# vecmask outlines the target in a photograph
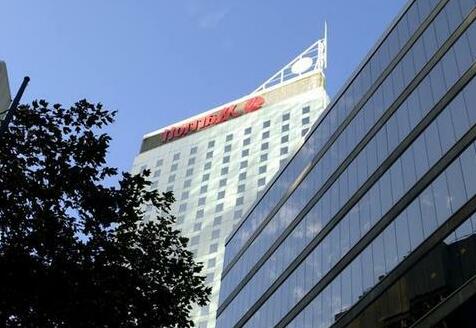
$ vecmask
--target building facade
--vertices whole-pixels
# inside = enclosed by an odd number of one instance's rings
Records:
[[[4,114],[1,113],[4,113],[9,107],[11,102],[11,98],[9,85],[6,66],[5,62],[4,62],[0,60],[0,120],[1,120]]]
[[[177,227],[189,239],[189,246],[198,261],[203,262],[207,285],[212,287],[211,305],[193,311],[193,320],[199,328],[214,328],[223,261],[225,238],[273,176],[302,142],[311,125],[320,115],[328,103],[328,97],[325,90],[323,70],[325,66],[325,39],[319,40],[248,96],[242,98],[144,136],[140,153],[134,160],[132,172],[136,173],[148,168],[152,173],[152,187],[162,191],[173,191],[176,198],[173,211],[177,218]],[[153,213],[149,211],[146,217],[152,217]]]
[[[299,150],[278,173],[231,234],[226,243],[217,321],[217,328],[240,327],[260,328],[279,327],[474,327],[476,302],[476,214],[476,81],[474,77],[476,70],[476,0],[410,0],[359,67],[313,126]]]

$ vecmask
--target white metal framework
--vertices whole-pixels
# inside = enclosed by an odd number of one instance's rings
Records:
[[[303,75],[311,72],[318,71],[323,72],[327,65],[327,23],[325,23],[324,34],[324,38],[317,41],[299,55],[278,72],[252,92],[256,93],[281,84],[288,81],[298,78]]]

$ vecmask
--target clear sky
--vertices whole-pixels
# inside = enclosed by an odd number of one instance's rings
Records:
[[[328,21],[329,35],[327,82],[329,95],[334,96],[406,2],[403,0],[140,0],[0,0],[0,58],[7,62],[12,93],[16,93],[23,76],[29,75],[32,79],[23,100],[43,99],[69,105],[82,98],[103,103],[106,107],[119,110],[117,122],[107,131],[114,137],[109,156],[110,162],[122,170],[128,170],[139,148],[141,139],[144,134],[245,95],[253,90],[316,40],[323,36],[324,20]]]

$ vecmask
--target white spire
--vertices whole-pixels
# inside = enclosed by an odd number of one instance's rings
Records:
[[[323,72],[327,65],[327,22],[324,23],[324,38],[316,41],[309,47],[265,82],[256,89],[253,93],[259,92],[269,88],[291,80],[296,79],[305,74],[318,71]]]

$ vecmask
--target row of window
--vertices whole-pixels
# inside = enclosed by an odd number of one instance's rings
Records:
[[[329,327],[339,318],[337,314],[347,310],[361,298],[387,275],[438,228],[468,200],[475,195],[476,187],[475,174],[476,154],[472,146],[457,160],[400,215],[349,264],[287,327],[295,328],[308,326],[313,322],[320,322],[323,328]],[[468,235],[464,230],[474,233],[473,223],[476,219],[473,215],[456,230],[455,234]],[[268,325],[255,324],[250,321],[248,327],[268,327]],[[312,267],[314,263],[308,260],[307,264]]]
[[[375,92],[316,165],[286,203],[293,204],[293,215],[298,213],[314,194],[307,186],[306,180],[318,179],[312,182],[315,189],[319,189],[344,160],[400,94],[403,90],[428,61],[451,33],[458,26],[456,21],[450,26],[447,20],[447,11],[454,10],[450,7],[455,1],[458,6],[458,1],[453,0],[445,8],[417,41]],[[447,55],[447,59],[442,61],[439,68],[432,71],[433,77],[428,77],[418,86],[419,90],[403,104],[410,107],[410,115],[417,114],[416,108],[428,109],[433,101],[431,86],[435,85],[436,90],[440,90],[442,85],[441,81],[461,75],[472,62],[471,50],[468,44],[468,36],[473,39],[474,33],[470,32],[463,36],[452,48]],[[228,243],[225,261],[225,267],[230,259],[228,251],[232,254],[237,252],[246,241],[248,237],[265,215],[253,215],[241,229],[237,236]],[[271,227],[267,229],[273,229],[272,238],[267,234],[262,234],[267,237],[255,242],[244,252],[254,260],[238,260],[237,264],[243,261],[252,265],[256,262],[259,257],[252,249],[267,249],[285,228],[287,224],[274,223],[279,229]],[[314,143],[323,140],[322,133],[327,133],[325,129],[316,131],[307,142],[307,147],[311,147]],[[430,43],[427,36],[436,35],[436,27],[440,37],[431,48],[423,46]],[[294,169],[302,167],[300,159],[296,158],[292,163]],[[281,210],[272,221],[288,221],[283,217],[279,217]],[[305,151],[300,151],[297,157],[308,156]],[[282,189],[281,180],[278,185],[272,189]],[[419,118],[411,117],[412,122],[418,122]],[[458,16],[460,22],[467,12]],[[377,137],[379,144],[386,139]],[[382,145],[378,144],[377,149],[385,149]],[[319,149],[313,145],[312,153]],[[263,200],[259,205],[266,206],[262,204],[267,202]],[[440,76],[447,73],[448,77]]]
[[[260,202],[234,234],[235,236],[228,242],[224,265],[225,268],[248,239],[255,228],[260,226],[261,221],[277,202],[287,191],[290,184],[294,182],[314,156],[328,141],[330,137],[347,117],[350,112],[380,75],[397,53],[417,29],[420,24],[429,14],[433,6],[426,0],[420,0],[413,4],[409,9],[407,13],[397,24],[370,59],[363,67],[360,72],[339,98],[333,107],[322,120],[317,130],[310,137],[292,162],[282,173],[268,193],[264,195]],[[433,5],[437,0],[432,0]]]
[[[329,210],[323,216],[330,219],[348,199],[365,181],[393,150],[440,99],[448,89],[466,70],[476,56],[476,47],[472,58],[470,47],[461,49],[461,44],[468,44],[469,40],[464,35],[454,46],[462,51],[457,54],[450,50],[441,61],[398,110],[387,122],[375,137],[364,149],[314,207],[318,208],[324,206]],[[467,112],[464,105],[452,105],[442,114],[432,128],[436,127],[449,129],[448,122],[454,122],[456,131],[443,135],[442,142],[451,143],[456,139],[450,135],[459,135],[468,128],[467,124],[472,121],[471,111]],[[246,261],[247,266],[240,265],[230,271],[231,276],[224,278],[221,292],[227,295],[239,282],[259,258],[250,251],[250,256],[244,257],[239,261]],[[313,195],[313,191],[307,186],[320,186],[312,171],[301,185],[303,190],[297,193],[297,199],[303,202],[294,201],[296,212],[290,213],[288,209],[286,214],[294,217]],[[286,216],[278,216],[267,228],[278,233],[286,227],[289,220]],[[467,96],[476,91],[474,82],[463,92]],[[265,242],[273,241],[265,229],[262,234],[266,237]],[[476,37],[476,28],[467,30],[469,34],[475,34],[472,38]],[[257,244],[252,247],[267,248],[262,244]],[[432,156],[436,156],[441,152],[431,151]],[[453,60],[455,64],[452,70],[445,69],[445,67],[452,67]],[[452,103],[461,102],[462,95]],[[463,61],[457,61],[457,58],[467,58]],[[430,93],[421,91],[434,90]],[[316,171],[322,173],[323,168]],[[441,134],[447,130],[440,130]],[[438,140],[438,136],[431,139]],[[419,164],[424,164],[420,160]]]
[[[284,146],[280,148],[280,155],[284,155],[288,154],[289,150],[289,146]],[[188,177],[192,176],[195,168],[188,168],[186,171],[185,176]],[[212,162],[205,162],[203,170],[211,170]],[[223,157],[222,163],[226,164],[230,163],[230,157],[231,156],[227,155]],[[260,161],[262,162],[268,160],[268,154],[266,153],[260,155]],[[161,174],[161,169],[156,169],[154,173],[153,177],[158,178]],[[265,150],[269,149],[269,143],[266,142],[261,145],[261,150]],[[178,164],[174,163],[171,167],[170,172],[175,172],[178,168]],[[281,142],[285,143],[289,142],[289,136],[286,135],[281,138]],[[242,150],[242,157],[247,157],[249,154],[249,149]],[[241,161],[240,164],[240,169],[247,167],[247,161]],[[189,166],[195,164],[195,158],[190,158],[188,164]],[[175,175],[169,175],[169,182],[173,182],[175,179]],[[223,169],[222,168],[222,175],[227,173],[223,173]],[[303,134],[304,134],[308,131],[304,131]]]
[[[310,122],[310,118],[311,117],[307,116],[302,119],[302,125],[308,125]],[[190,155],[196,155],[198,150],[198,146],[193,146],[190,151]],[[289,131],[289,124],[285,124],[280,128],[282,133]],[[243,140],[243,146],[251,145],[251,138],[249,137]],[[262,139],[266,139],[270,137],[270,131],[264,131],[262,134]],[[173,162],[180,160],[180,153],[175,153],[172,158]],[[195,164],[196,158],[192,157],[188,159],[188,166]],[[172,172],[178,169],[178,163],[172,163],[170,171]],[[285,143],[289,141],[289,136],[287,135],[281,137],[281,143]],[[231,145],[225,145],[224,149],[224,153],[230,152],[232,147]],[[211,159],[213,156],[213,151],[208,151],[206,154],[206,159]],[[158,159],[156,162],[156,167],[159,167],[163,165],[163,159]],[[233,138],[233,134],[226,135],[226,142],[230,142]],[[215,144],[215,141],[209,141],[208,148],[213,148]],[[267,142],[261,146],[261,150],[267,149]],[[246,132],[251,132],[251,128],[249,128],[244,131]],[[302,134],[303,135],[307,132],[306,129],[303,129]],[[250,133],[245,133],[245,135],[248,134]],[[309,108],[308,106],[304,108]]]

